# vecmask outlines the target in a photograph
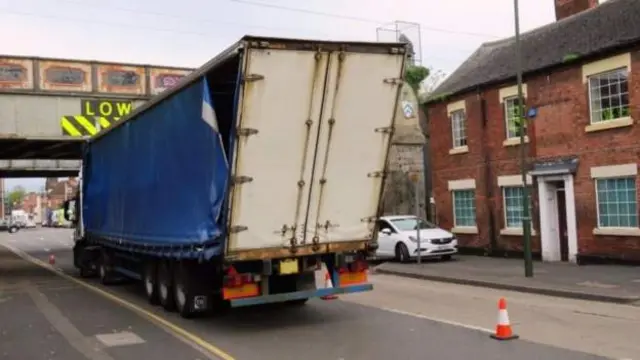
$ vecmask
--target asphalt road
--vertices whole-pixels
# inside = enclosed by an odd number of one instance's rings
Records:
[[[41,359],[137,359],[150,356],[157,360],[206,358],[196,348],[218,348],[232,359],[264,360],[271,359],[339,360],[374,359],[476,359],[481,360],[598,359],[602,357],[521,340],[501,342],[490,339],[482,328],[446,321],[435,321],[411,312],[402,313],[403,303],[389,300],[398,295],[387,292],[407,291],[379,285],[378,275],[371,276],[378,287],[368,294],[343,296],[346,301],[311,301],[304,307],[271,306],[239,309],[208,319],[186,320],[146,304],[138,284],[122,284],[106,288],[90,280],[91,285],[107,291],[128,304],[133,304],[166,322],[162,328],[148,320],[148,316],[140,315],[80,285],[27,262],[5,254],[0,269],[0,312],[0,359],[22,360]],[[75,275],[71,260],[71,232],[67,230],[43,229],[22,231],[16,234],[0,234],[0,242],[46,262],[50,254],[55,254],[57,268],[64,272]],[[114,333],[133,342],[130,332],[142,339],[142,343],[123,346],[104,346],[95,335]],[[375,299],[386,299],[385,306],[377,305]],[[177,334],[184,338],[187,334],[191,344],[178,339]],[[394,307],[398,311],[389,311],[380,307]],[[426,302],[421,305],[427,308],[433,305]],[[2,292],[2,284],[10,290]],[[48,355],[40,349],[49,349]]]

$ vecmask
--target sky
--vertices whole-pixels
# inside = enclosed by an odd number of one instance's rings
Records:
[[[422,65],[450,74],[482,43],[512,36],[514,32],[513,0],[206,0],[109,0],[0,0],[0,52],[5,54],[138,63],[187,67],[198,67],[246,34],[272,36],[342,40],[394,40],[393,21],[413,23],[400,28],[420,51]],[[520,0],[521,31],[526,31],[555,21],[554,0]],[[39,190],[45,181],[41,179],[7,179],[7,188],[20,184],[33,191]]]

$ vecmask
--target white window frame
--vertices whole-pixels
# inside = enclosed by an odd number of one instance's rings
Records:
[[[638,175],[638,163],[631,163],[627,164],[593,167],[590,170],[591,178],[594,180],[593,187],[595,193],[596,219],[596,226],[593,231],[594,235],[627,236],[640,236],[640,228],[636,227],[600,227],[600,222],[599,203],[597,187],[597,180],[635,177],[636,181],[636,207],[638,207],[638,193],[637,189]]]
[[[478,234],[477,221],[477,203],[475,204],[476,208],[476,226],[459,226],[455,225],[456,221],[455,210],[455,201],[453,192],[460,190],[472,190],[474,193],[474,202],[476,199],[476,183],[475,179],[464,179],[458,180],[448,181],[448,189],[451,193],[452,207],[452,215],[454,223],[454,226],[451,230],[452,233],[461,234]]]
[[[606,121],[592,122],[592,104],[591,91],[589,83],[589,79],[591,76],[609,72],[618,69],[626,68],[629,74],[632,74],[631,61],[631,54],[628,52],[582,65],[582,81],[588,93],[587,97],[589,104],[589,121],[585,127],[585,132],[591,132],[602,131],[610,129],[631,126],[633,125],[634,121],[631,116]]]
[[[455,189],[451,190],[452,202],[452,208],[454,224],[454,228],[467,227],[472,227],[477,228],[477,207],[475,202],[476,198],[475,189]],[[470,192],[472,193],[474,209],[474,225],[459,225],[457,219],[456,213],[455,196],[456,192]]]
[[[466,100],[460,100],[460,101],[449,103],[447,106],[447,116],[449,120],[449,124],[451,131],[452,136],[452,140],[451,144],[452,148],[448,151],[450,155],[467,153],[469,151],[468,144],[467,118],[466,105]],[[453,126],[453,121],[452,114],[458,111],[463,111],[463,124],[465,132],[465,138],[467,145],[457,146],[455,144],[455,134]]]
[[[451,128],[452,134],[452,148],[455,149],[467,147],[467,140],[466,117],[466,113],[464,109],[459,109],[450,113]],[[461,133],[464,135],[460,137],[456,136]],[[456,124],[458,122],[459,127],[457,129]],[[459,118],[455,117],[459,114]],[[461,143],[464,139],[464,144]]]
[[[603,226],[601,221],[599,207],[599,201],[598,182],[601,181],[613,180],[622,179],[633,179],[636,187],[636,197],[635,201],[636,209],[636,216],[638,216],[637,211],[638,207],[638,203],[637,194],[638,194],[637,187],[637,176],[618,176],[614,177],[610,177],[598,178],[594,179],[594,185],[596,204],[597,224],[597,228],[602,229],[609,229],[613,228],[622,229],[635,229],[639,226]]]
[[[503,213],[504,229],[508,230],[515,229],[523,231],[523,226],[517,227],[510,227],[507,220],[506,191],[506,189],[517,188],[523,188],[523,186],[521,185],[512,185],[508,186],[503,186],[501,187],[502,197]]]
[[[630,101],[629,87],[631,84],[629,80],[630,74],[630,70],[624,66],[604,71],[599,73],[588,75],[586,84],[587,88],[589,105],[589,120],[591,125],[595,125],[623,119],[626,119],[630,117],[630,110],[631,106]],[[594,115],[593,102],[594,101],[592,92],[591,81],[594,77],[598,77],[609,74],[614,73],[620,72],[621,71],[626,71],[627,79],[627,96],[628,100],[627,109],[627,113],[621,116],[609,119],[604,120],[600,120],[594,119]],[[621,97],[622,93],[617,94],[617,96]],[[602,100],[602,95],[600,100]]]
[[[500,230],[500,235],[517,236],[523,236],[523,227],[516,228],[510,227],[512,228],[507,227],[506,204],[506,200],[504,188],[511,187],[523,187],[522,176],[520,175],[509,175],[505,176],[499,176],[497,180],[502,199],[502,211],[504,228]],[[531,175],[526,175],[526,182],[531,190],[529,194],[529,215],[531,219],[530,224],[531,235],[537,235],[534,225],[533,218],[533,205],[531,196],[533,192],[531,186],[533,182]]]
[[[503,99],[504,107],[503,105],[504,112],[504,116],[506,140],[519,139],[520,135],[510,136],[509,115],[509,102],[516,100],[518,100],[518,95],[513,95],[515,96],[510,96]],[[525,124],[525,137],[528,136],[527,131],[527,124]],[[526,118],[523,113],[522,117],[526,123]],[[525,102],[526,105],[526,98],[522,98]]]
[[[514,97],[518,97],[518,89],[517,85],[511,86],[499,89],[499,93],[500,105],[504,108],[503,113],[505,132],[505,139],[503,142],[503,146],[516,146],[520,144],[520,140],[519,136],[509,138],[509,128],[507,111],[507,107],[505,103],[505,99],[510,99]],[[523,82],[522,86],[523,100],[523,104],[526,105],[528,97],[527,94],[527,84]],[[526,133],[524,137],[524,142],[527,143],[529,142],[529,138]],[[526,115],[525,120],[526,122]]]

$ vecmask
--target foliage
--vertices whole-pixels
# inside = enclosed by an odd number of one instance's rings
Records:
[[[527,125],[526,117],[525,112],[525,104],[518,106],[517,101],[515,105],[509,109],[509,115],[508,113],[509,120],[508,124],[510,132],[520,136],[522,131],[524,133],[521,135],[526,135]]]
[[[25,189],[21,186],[17,186],[13,188],[13,190],[8,193],[7,200],[9,204],[14,205],[22,203],[23,200],[26,194],[26,193]]]
[[[575,53],[567,53],[563,58],[563,62],[570,62],[579,59],[579,55]]]
[[[417,65],[409,65],[405,71],[405,78],[406,82],[410,85],[417,94],[424,79],[428,77],[430,73],[429,69],[423,66]]]

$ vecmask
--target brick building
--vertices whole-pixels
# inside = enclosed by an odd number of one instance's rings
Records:
[[[526,181],[530,186],[534,254],[550,261],[582,261],[595,259],[640,260],[640,228],[638,222],[638,164],[640,160],[640,126],[636,122],[640,114],[640,0],[610,0],[599,5],[596,0],[548,0],[550,6],[555,5],[557,21],[522,34],[523,82],[526,128],[525,144],[521,145],[517,123],[518,100],[515,73],[515,40],[511,38],[484,44],[437,88],[427,103],[430,134],[430,149],[434,192],[440,225],[452,228],[457,235],[462,249],[498,254],[522,252],[522,201],[523,187],[519,158],[520,147],[525,146],[529,174]]]
[[[45,206],[53,210],[60,209],[63,205],[64,201],[75,196],[78,186],[78,180],[72,177],[66,180],[58,180],[58,178],[47,178],[45,184],[46,203]]]

